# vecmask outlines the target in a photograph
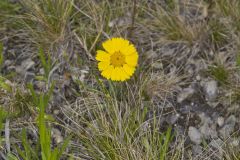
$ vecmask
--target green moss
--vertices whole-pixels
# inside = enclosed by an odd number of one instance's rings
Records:
[[[229,76],[229,74],[225,67],[223,65],[220,65],[216,66],[210,67],[210,70],[209,68],[210,73],[216,80],[222,84],[226,84]]]

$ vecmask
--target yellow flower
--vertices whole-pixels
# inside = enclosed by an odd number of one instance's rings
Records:
[[[132,45],[129,41],[122,38],[114,38],[104,41],[102,45],[105,50],[106,51],[100,50],[97,51],[96,60],[100,61],[99,62],[98,64],[98,68],[101,72],[101,75],[104,77],[113,81],[124,81],[130,78],[133,74],[137,65],[138,59],[138,54],[136,49],[133,44]]]

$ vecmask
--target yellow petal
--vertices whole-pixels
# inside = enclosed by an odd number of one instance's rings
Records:
[[[120,71],[120,69],[121,68],[117,67],[113,69],[111,77],[111,80],[115,81],[119,81],[121,78],[120,73],[119,75]]]
[[[138,54],[137,53],[133,53],[133,54],[126,56],[125,60],[127,64],[133,67],[135,67],[137,65],[138,59]]]
[[[130,76],[132,76],[133,72],[134,74],[135,68],[130,66],[127,64],[126,63],[123,67],[124,71]]]
[[[129,46],[129,41],[122,38],[112,38],[112,42],[114,47],[116,51],[119,51],[123,48],[125,48]]]
[[[128,47],[130,43],[129,42],[129,41],[122,38],[114,38],[107,40],[103,43],[103,47],[105,50],[111,54],[117,51],[119,51],[123,49]]]
[[[103,43],[102,45],[105,50],[109,53],[110,53],[110,54],[115,52],[116,51],[113,44],[112,39],[110,39],[104,42]]]
[[[110,64],[110,62],[106,61],[101,61],[103,62],[99,62],[98,64],[98,68],[101,72],[102,71],[108,68]]]
[[[116,80],[119,81],[121,80],[121,70],[122,72],[121,67],[116,67],[115,70],[117,74]]]
[[[124,81],[128,79],[129,77],[129,76],[124,70],[122,66],[119,71],[120,79],[122,81]]]
[[[115,68],[112,69],[111,80],[114,81],[117,79],[117,72],[116,74]]]
[[[112,68],[114,67],[110,65],[106,70],[102,71],[101,75],[106,78],[109,79],[111,78],[112,72],[114,68]]]
[[[128,55],[130,55],[134,53],[137,53],[137,51],[133,44],[131,44],[126,47],[122,47],[121,50],[122,53],[127,56]]]
[[[101,61],[110,61],[110,54],[108,54],[108,53],[101,50],[99,50],[97,51],[96,60]]]

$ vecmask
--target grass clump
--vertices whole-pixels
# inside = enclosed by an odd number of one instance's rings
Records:
[[[240,65],[240,53],[238,53],[236,57],[236,65],[239,69]]]
[[[21,17],[25,26],[27,30],[27,31],[31,31],[31,33],[33,41],[46,47],[47,48],[49,48],[49,46],[54,46],[54,44],[59,44],[63,43],[66,38],[69,37],[70,33],[69,26],[70,18],[72,14],[72,1],[70,0],[60,0],[56,1],[50,0],[22,0],[21,3],[25,11],[25,14]]]
[[[15,88],[12,83],[11,85],[9,82],[6,78],[0,76],[0,92],[3,91],[3,93],[1,93],[0,100],[4,98],[8,105],[9,106],[5,109],[8,113],[9,117],[12,117],[10,118],[25,116],[30,114],[34,114],[36,112],[32,109],[34,105],[32,101],[32,97],[28,92],[24,92],[21,88]]]
[[[69,118],[73,124],[83,124],[84,127],[77,125],[71,128],[76,135],[83,146],[81,153],[82,157],[87,157],[91,159],[105,159],[109,160],[116,159],[133,159],[138,160],[161,159],[159,160],[176,159],[180,154],[180,152],[172,146],[174,135],[170,126],[165,130],[161,130],[161,124],[160,126],[161,118],[156,113],[154,107],[150,106],[145,106],[144,104],[139,104],[139,100],[130,98],[133,93],[124,86],[118,87],[114,85],[112,90],[110,86],[110,91],[104,87],[101,93],[93,91],[87,89],[88,96],[79,101],[71,107],[65,107],[64,112]],[[142,105],[142,108],[138,107]],[[150,117],[148,115],[152,113]]]
[[[205,23],[191,24],[187,22],[186,21],[184,15],[180,15],[180,11],[179,10],[180,4],[174,1],[167,1],[167,7],[163,7],[158,4],[154,1],[153,3],[155,7],[151,7],[147,6],[148,7],[144,8],[145,11],[148,16],[151,16],[152,20],[151,21],[147,20],[143,21],[144,23],[150,30],[155,32],[158,31],[163,34],[163,39],[171,41],[182,41],[191,44],[195,41],[199,40],[203,34],[202,33],[205,26]]]
[[[217,8],[217,13],[223,16],[231,19],[231,25],[232,25],[234,30],[240,31],[240,22],[239,24],[240,16],[240,9],[239,11],[240,6],[240,2],[237,0],[231,0],[233,1],[225,0],[215,0],[216,10]]]
[[[47,107],[53,92],[54,86],[53,84],[47,93],[36,93],[34,90],[32,85],[29,85],[29,90],[31,91],[24,92],[18,88],[14,89],[12,86],[5,82],[6,80],[0,77],[0,92],[4,89],[4,94],[1,93],[0,99],[5,98],[9,104],[8,108],[0,106],[0,130],[1,132],[3,127],[3,123],[6,118],[12,119],[17,118],[26,117],[28,112],[33,117],[36,119],[36,123],[38,128],[39,137],[34,144],[30,143],[27,137],[27,129],[23,127],[21,138],[21,143],[19,144],[21,147],[17,146],[15,147],[17,152],[18,156],[25,160],[60,160],[70,140],[70,137],[65,140],[62,144],[55,147],[53,147],[51,133],[51,128],[47,122],[53,120],[52,116],[46,114],[46,107]],[[14,154],[8,153],[7,157],[12,160],[19,159]],[[0,135],[0,148],[2,148],[1,143],[5,141]],[[36,141],[34,140],[31,139],[31,141]],[[8,98],[11,97],[11,99]]]
[[[7,112],[2,108],[4,107],[0,106],[0,134],[3,130],[4,126],[4,122],[7,117]],[[0,150],[3,149],[2,142],[4,142],[4,140],[1,134],[0,135]]]
[[[66,139],[61,146],[59,146],[52,148],[51,132],[51,128],[47,125],[47,117],[48,117],[45,111],[52,94],[53,90],[53,86],[49,89],[48,93],[37,95],[32,86],[30,85],[29,87],[31,91],[31,94],[33,98],[33,101],[37,108],[36,108],[38,112],[37,119],[37,124],[39,132],[39,139],[35,147],[31,146],[27,139],[27,134],[25,128],[22,132],[22,140],[23,150],[17,147],[17,151],[21,158],[28,160],[34,159],[39,160],[60,160],[60,159],[68,144],[70,140],[70,138]],[[42,154],[39,156],[38,152]]]
[[[44,70],[44,74],[45,75],[36,77],[41,80],[41,79],[47,82],[48,82],[50,74],[51,71],[53,67],[52,65],[55,65],[52,62],[52,61],[51,57],[49,53],[45,54],[42,48],[40,48],[39,51],[39,58],[41,62],[41,64]]]
[[[78,41],[80,45],[84,50],[87,54],[89,58],[94,59],[93,55],[100,45],[99,43],[107,38],[112,37],[126,37],[130,26],[130,21],[129,12],[132,8],[133,2],[125,0],[117,1],[108,1],[110,0],[101,1],[77,0],[75,1],[74,6],[76,13],[73,18],[74,22],[73,26],[74,26],[75,30],[74,31]]]
[[[229,74],[225,67],[222,65],[216,65],[218,66],[214,66],[210,67],[210,73],[213,77],[214,78],[219,82],[222,84],[226,84],[228,80],[229,76]]]
[[[16,26],[16,23],[15,23],[13,18],[19,11],[21,7],[17,3],[13,3],[8,0],[1,0],[0,3],[0,21],[1,25],[0,30],[3,29],[5,28],[3,27],[12,27]]]
[[[225,154],[224,155],[224,159],[227,160],[239,160],[240,158],[240,153],[239,148],[235,146],[235,147],[229,144],[229,146],[228,144],[224,150]]]
[[[4,44],[0,43],[0,71],[1,73],[1,69],[4,61],[3,52],[3,45]]]
[[[221,46],[226,43],[228,39],[230,34],[229,33],[228,28],[227,28],[225,23],[223,22],[219,22],[219,20],[217,19],[211,19],[210,21],[209,19],[208,25],[210,33],[210,35],[211,43],[215,45],[218,49],[219,46]]]

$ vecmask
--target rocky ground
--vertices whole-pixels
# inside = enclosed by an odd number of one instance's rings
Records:
[[[138,49],[140,57],[139,64],[148,74],[149,78],[144,89],[146,95],[143,99],[146,104],[154,105],[157,109],[158,116],[161,116],[161,128],[171,125],[176,136],[184,139],[185,155],[192,155],[193,159],[223,159],[225,152],[224,148],[227,143],[235,148],[239,148],[240,144],[240,127],[239,81],[239,68],[236,60],[239,53],[238,47],[235,35],[230,31],[223,32],[227,36],[220,44],[215,44],[209,35],[216,30],[213,28],[204,27],[198,37],[191,42],[174,40],[162,41],[161,36],[166,34],[156,30],[157,28],[145,26],[145,24],[155,23],[155,18],[144,19],[144,23],[140,16],[136,21],[136,26],[134,34],[132,38]],[[66,106],[71,106],[74,110],[74,105],[79,102],[81,98],[78,93],[81,93],[80,81],[94,87],[97,83],[92,73],[98,73],[94,61],[90,59],[86,52],[78,43],[76,39],[71,40],[77,45],[72,48],[70,46],[72,53],[69,59],[55,65],[51,71],[48,81],[56,81],[56,86],[54,91],[54,95],[49,108],[47,112],[67,126],[73,125],[68,120]],[[37,78],[44,75],[44,70],[38,56],[36,45],[29,40],[31,35],[20,30],[14,30],[10,28],[0,32],[0,36],[4,47],[3,51],[4,61],[1,71],[2,76],[8,78],[7,83],[19,89],[24,92],[26,84],[31,83],[38,92],[46,90],[47,83]],[[194,8],[182,10],[180,4],[180,15],[191,28],[204,26],[211,19],[219,21],[222,19],[210,14],[210,10],[206,15],[204,5],[197,8],[199,11]],[[55,126],[52,130],[55,143],[61,143],[66,133],[61,127]],[[11,99],[11,95],[5,96],[0,97],[0,103],[5,107],[12,105]],[[31,115],[25,115],[18,118],[23,122],[29,121],[35,117]],[[122,25],[128,21],[113,20],[109,25]],[[136,79],[140,78],[141,73],[140,69],[135,76]],[[76,61],[81,54],[81,65]],[[24,113],[21,109],[17,111],[13,108],[11,111]],[[12,126],[12,129],[19,129],[19,123],[17,127]],[[106,80],[100,78],[105,83]]]

